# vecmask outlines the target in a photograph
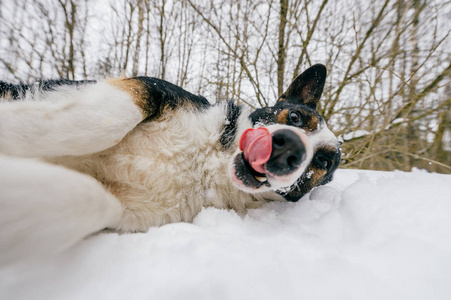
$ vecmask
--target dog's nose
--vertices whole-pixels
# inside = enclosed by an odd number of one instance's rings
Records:
[[[268,162],[266,164],[266,169],[271,173],[275,175],[288,175],[295,171],[306,157],[306,150],[304,145],[299,136],[295,133],[287,129],[282,129],[273,133],[272,140],[272,152]]]

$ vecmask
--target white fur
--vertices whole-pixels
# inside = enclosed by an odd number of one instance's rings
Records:
[[[233,145],[227,152],[219,142],[224,122],[226,105],[217,105],[201,113],[181,109],[162,116],[159,120],[140,124],[117,145],[105,151],[88,156],[55,158],[51,161],[101,179],[104,184],[121,202],[124,208],[124,213],[116,229],[122,231],[145,231],[151,226],[156,226],[171,222],[184,221],[191,221],[204,206],[232,209],[243,213],[249,208],[257,207],[263,203],[263,195],[253,196],[237,189],[226,174],[231,156],[238,145]],[[245,128],[239,128],[237,132],[242,132]],[[251,125],[248,120],[246,124]]]
[[[309,140],[312,145],[314,149],[318,148],[321,146],[330,145],[328,146],[336,147],[338,143],[338,141],[336,137],[332,131],[328,128],[326,122],[321,122],[319,130],[316,131],[312,133],[308,133]]]

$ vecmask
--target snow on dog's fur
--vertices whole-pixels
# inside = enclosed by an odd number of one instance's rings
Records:
[[[211,106],[205,98],[191,94],[176,86],[162,80],[146,77],[111,79],[102,82],[57,80],[28,85],[14,85],[0,82],[0,191],[0,263],[9,263],[16,260],[50,254],[63,250],[88,235],[107,228],[123,232],[145,231],[150,227],[172,222],[191,221],[203,207],[210,206],[234,210],[243,213],[268,201],[297,201],[314,187],[329,182],[340,160],[339,143],[315,108],[324,88],[326,72],[324,65],[315,65],[299,76],[273,106],[252,111],[227,101]]]

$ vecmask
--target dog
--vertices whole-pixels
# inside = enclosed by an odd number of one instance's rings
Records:
[[[298,76],[272,107],[259,108],[254,110],[225,101],[212,105],[203,97],[192,94],[166,81],[149,77],[120,78],[95,81],[48,80],[29,84],[11,84],[0,82],[0,228],[0,265],[32,257],[44,256],[62,251],[89,235],[105,229],[121,232],[141,232],[171,222],[191,222],[204,206],[235,210],[244,214],[248,208],[256,208],[269,201],[297,201],[315,187],[330,182],[340,162],[340,143],[317,111],[317,105],[322,94],[326,78],[326,67],[318,64],[311,67]]]

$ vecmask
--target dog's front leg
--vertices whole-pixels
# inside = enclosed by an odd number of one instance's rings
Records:
[[[204,108],[210,105],[205,98],[190,93],[166,81],[149,77],[126,78],[110,79],[101,82],[89,81],[75,81],[65,80],[40,82],[36,85],[17,85],[7,84],[0,81],[0,95],[2,99],[0,106],[0,153],[23,157],[47,157],[72,155],[77,156],[99,152],[115,145],[142,120],[150,121],[160,117],[165,111],[182,108],[191,110]]]
[[[93,178],[62,167],[28,159],[7,157],[0,154],[0,266],[11,264],[22,261],[53,255],[71,246],[90,234],[109,227],[114,228],[123,213],[120,202]]]
[[[22,157],[45,157],[69,155],[83,155],[102,151],[116,144],[139,123],[148,116],[145,111],[138,105],[132,91],[125,91],[104,81],[90,84],[74,85],[61,85],[49,90],[43,91],[30,88],[27,92],[14,100],[0,102],[0,153]],[[8,89],[2,93],[8,96]],[[10,91],[15,87],[10,85]]]

